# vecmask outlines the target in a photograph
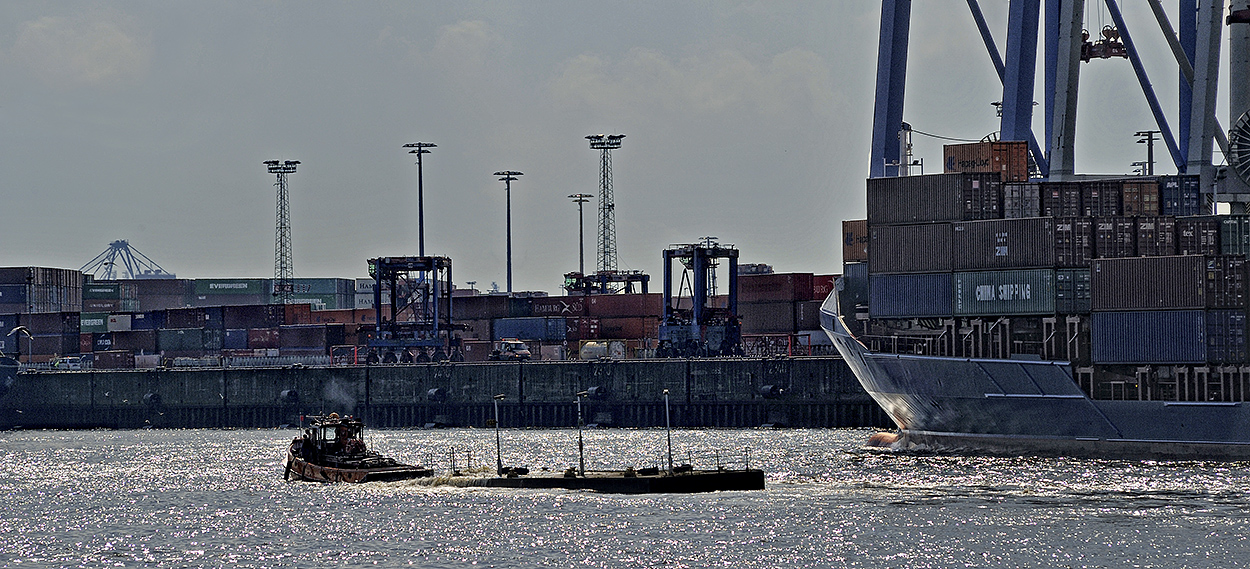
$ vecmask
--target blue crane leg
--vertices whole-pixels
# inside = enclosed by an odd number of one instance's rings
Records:
[[[911,0],[883,0],[882,5],[874,112],[870,162],[870,177],[898,176],[898,165],[887,167],[886,162],[897,162],[899,158],[899,147],[898,134],[902,126]]]

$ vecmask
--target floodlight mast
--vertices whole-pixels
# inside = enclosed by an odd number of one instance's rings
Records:
[[[418,157],[416,164],[417,168],[418,212],[419,256],[425,256],[424,218],[423,211],[423,186],[422,155],[430,153],[428,149],[437,147],[437,144],[422,142],[415,142],[413,143],[405,144],[403,148],[411,148],[408,154],[414,154]]]
[[[512,240],[510,194],[510,182],[518,180],[517,176],[523,175],[523,173],[518,171],[499,171],[494,173],[495,176],[502,176],[499,180],[505,182],[506,200],[506,222],[507,244],[507,291],[510,296],[513,291],[512,268]]]
[[[600,171],[600,201],[598,231],[597,271],[602,272],[612,272],[618,269],[616,234],[614,212],[614,199],[612,183],[612,167],[610,150],[621,148],[621,142],[625,135],[621,134],[606,135],[602,134],[594,134],[584,137],[588,140],[591,150],[601,150]]]
[[[273,294],[282,304],[289,303],[293,294],[293,270],[287,175],[295,172],[299,161],[286,161],[271,160],[263,162],[268,168],[268,172],[276,175],[277,203],[275,246],[275,278]]]
[[[591,194],[581,193],[578,193],[567,196],[578,205],[579,229],[579,274],[585,276],[584,261],[584,229],[583,204],[589,201],[590,198],[595,197]]]

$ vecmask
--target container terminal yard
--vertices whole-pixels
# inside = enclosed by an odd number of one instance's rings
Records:
[[[8,332],[0,346],[22,366],[0,404],[0,424],[9,427],[264,427],[298,422],[300,416],[331,411],[354,413],[377,426],[485,425],[496,395],[503,395],[500,420],[515,426],[573,426],[578,392],[583,393],[588,421],[605,426],[651,427],[662,423],[664,392],[670,393],[674,423],[686,426],[865,426],[885,424],[886,417],[860,387],[819,329],[818,308],[837,275],[769,274],[760,266],[743,266],[728,295],[714,295],[702,278],[681,277],[707,291],[695,321],[692,297],[660,293],[547,295],[542,293],[487,294],[472,290],[440,290],[410,278],[378,279],[390,264],[422,263],[427,257],[373,259],[374,279],[292,279],[288,304],[276,304],[274,279],[202,279],[146,278],[98,280],[79,271],[31,267],[0,269],[0,297],[6,300],[0,324]],[[737,255],[728,247],[697,245],[666,252],[676,263],[682,256]],[[743,315],[740,321],[727,316],[731,299]],[[713,329],[714,345],[692,339]],[[407,304],[391,303],[391,290],[400,290]],[[424,308],[421,303],[436,296],[440,310]]]
[[[672,393],[677,424],[688,426],[874,426],[886,420],[820,331],[819,308],[841,274],[772,273],[767,266],[737,264],[737,248],[706,242],[667,248],[662,292],[649,292],[647,275],[569,273],[563,296],[538,292],[490,293],[456,287],[449,281],[450,261],[435,256],[369,259],[371,278],[321,279],[178,279],[158,269],[141,278],[99,280],[81,271],[32,267],[0,269],[0,328],[11,331],[0,346],[23,367],[0,407],[0,424],[25,427],[270,426],[297,421],[299,416],[333,410],[358,413],[377,426],[482,425],[501,394],[506,425],[563,426],[574,424],[577,393],[590,405],[589,421],[606,426],[655,426],[662,418],[663,391]],[[1107,399],[1243,400],[1250,372],[1246,351],[1246,264],[1250,217],[1203,215],[1195,176],[1130,177],[1070,182],[1028,182],[1019,142],[947,146],[948,158],[982,153],[983,159],[947,160],[948,173],[868,180],[868,221],[843,222],[841,311],[869,348],[887,352],[982,358],[1029,357],[1073,362],[1075,378],[1087,395]],[[726,264],[733,271],[717,295],[713,269]],[[1159,337],[1122,333],[1152,327],[1176,332]],[[1173,319],[1158,326],[1141,319],[1161,315]],[[925,255],[907,244],[927,242]]]

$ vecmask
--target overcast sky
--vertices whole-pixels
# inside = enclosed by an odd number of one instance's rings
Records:
[[[662,248],[711,235],[740,248],[742,263],[770,263],[778,272],[840,272],[840,220],[863,218],[879,16],[877,2],[854,0],[816,2],[650,1],[448,2],[30,2],[0,2],[0,178],[3,208],[0,266],[31,265],[78,268],[121,238],[182,278],[273,276],[276,192],[263,160],[300,160],[299,170],[289,178],[295,272],[302,277],[360,277],[370,256],[417,254],[416,169],[402,144],[417,141],[437,143],[424,165],[427,253],[452,256],[456,283],[505,284],[505,195],[493,172],[511,169],[525,173],[513,186],[514,289],[558,291],[564,273],[577,268],[577,210],[568,193],[598,193],[598,155],[583,138],[590,133],[625,133],[624,145],[613,153],[619,268],[643,270],[660,279]],[[999,129],[991,104],[1002,90],[963,1],[915,2],[905,119],[920,131],[974,140]],[[1146,154],[1131,133],[1155,127],[1127,60],[1107,60],[1083,66],[1077,168],[1084,173],[1126,172]],[[1126,2],[1124,9],[1170,120],[1175,120],[1177,73],[1145,2]],[[930,173],[941,166],[941,141],[916,137],[916,151]],[[982,2],[1001,49],[1007,2]],[[588,269],[594,270],[595,201],[586,210]],[[1091,7],[1086,27],[1097,29],[1110,18]],[[1034,131],[1044,134],[1039,106]],[[1161,160],[1159,173],[1176,171]]]

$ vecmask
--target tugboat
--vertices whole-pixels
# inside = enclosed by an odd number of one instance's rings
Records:
[[[341,418],[336,412],[326,416],[313,416],[311,427],[304,430],[303,435],[294,439],[289,446],[284,476],[285,481],[294,478],[298,480],[324,482],[350,482],[355,483],[402,480],[433,476],[433,470],[420,466],[407,465],[369,450],[363,439],[364,423],[358,419],[348,416]]]

